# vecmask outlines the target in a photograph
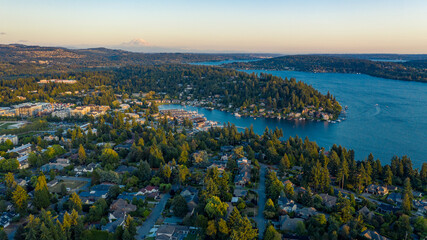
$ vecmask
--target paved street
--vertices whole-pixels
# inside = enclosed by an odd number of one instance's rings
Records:
[[[144,223],[138,228],[137,233],[136,239],[144,239],[145,236],[149,234],[150,229],[154,227],[155,223],[157,220],[161,215],[166,204],[168,199],[170,198],[170,194],[165,194],[155,207],[150,215]]]
[[[254,221],[256,221],[259,232],[259,239],[262,239],[262,237],[266,227],[266,221],[263,215],[266,200],[265,189],[265,179],[266,169],[267,169],[265,165],[261,165],[259,185],[257,191],[259,197],[258,198],[258,214]]]

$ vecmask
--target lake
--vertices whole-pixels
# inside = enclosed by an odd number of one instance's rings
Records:
[[[358,160],[364,159],[372,152],[375,158],[379,158],[383,164],[389,164],[391,158],[395,155],[401,156],[408,155],[414,163],[414,167],[419,168],[427,159],[427,84],[418,82],[412,82],[384,79],[361,74],[319,73],[313,73],[290,71],[276,71],[250,70],[244,72],[269,73],[284,78],[289,78],[293,77],[310,85],[324,94],[328,91],[336,97],[343,107],[347,105],[346,120],[339,123],[333,123],[309,121],[294,121],[244,117],[238,118],[229,113],[216,110],[210,111],[202,108],[186,107],[192,110],[196,110],[205,115],[208,120],[233,123],[241,129],[253,125],[255,132],[262,134],[266,127],[273,129],[277,127],[283,129],[285,138],[297,135],[303,138],[308,136],[310,140],[315,141],[322,147],[329,149],[333,144],[341,145],[349,149],[354,149]],[[178,106],[162,106],[162,108],[182,108]],[[207,65],[212,65],[212,63],[203,63]]]

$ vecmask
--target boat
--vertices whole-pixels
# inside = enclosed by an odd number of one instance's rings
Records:
[[[348,110],[348,106],[346,104],[345,109],[346,110]]]
[[[234,112],[234,116],[237,117],[241,117],[241,115],[240,114],[236,112],[235,114]]]

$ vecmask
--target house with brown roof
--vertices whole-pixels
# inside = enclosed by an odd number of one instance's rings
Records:
[[[385,195],[389,193],[389,192],[388,188],[383,186],[372,184],[371,184],[364,190],[368,193],[378,195]]]
[[[304,221],[304,219],[300,218],[291,218],[287,215],[285,215],[280,217],[280,230],[290,232],[296,232],[297,228],[299,222],[303,223]]]
[[[109,218],[110,222],[117,219],[125,218],[128,213],[131,212],[136,211],[137,209],[137,207],[123,199],[118,199],[110,205],[110,211],[113,212],[109,214]]]
[[[136,206],[132,204],[127,202],[127,201],[123,199],[119,199],[115,201],[110,205],[110,211],[121,210],[128,212],[136,211],[137,207]]]
[[[296,215],[304,219],[306,219],[310,218],[310,217],[318,214],[317,210],[315,208],[311,207],[304,207],[306,208],[298,209],[297,208]]]
[[[358,213],[358,214],[363,216],[364,217],[368,219],[370,219],[375,215],[374,212],[371,211],[365,206],[359,210]]]
[[[337,198],[334,196],[333,196],[326,194],[320,194],[318,195],[322,198],[323,202],[323,203],[326,207],[331,208],[335,206],[337,201]]]
[[[389,239],[381,235],[377,232],[372,230],[365,230],[365,231],[361,233],[361,236],[365,238],[365,239],[374,240],[389,240]]]

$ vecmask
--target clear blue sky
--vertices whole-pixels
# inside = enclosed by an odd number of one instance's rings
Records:
[[[0,0],[0,44],[16,43],[76,47],[90,47],[101,46],[143,51],[237,52],[306,53],[427,53],[427,0],[289,0],[257,0],[199,1],[189,0],[154,0],[150,1],[136,0],[123,0],[119,1],[103,0]]]

